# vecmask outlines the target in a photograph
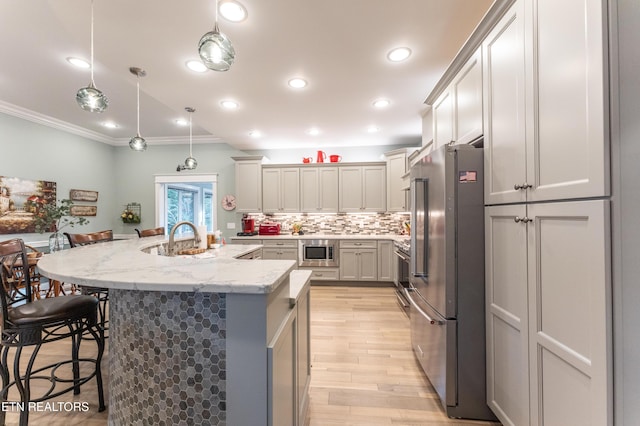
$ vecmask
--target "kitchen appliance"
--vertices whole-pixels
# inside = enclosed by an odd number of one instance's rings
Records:
[[[342,159],[343,158],[339,155],[330,155],[329,158],[330,162],[334,163],[336,162],[340,162]]]
[[[269,222],[264,222],[259,225],[259,235],[278,235],[280,234],[281,226],[279,223]]]
[[[337,240],[330,240],[310,239],[308,240],[299,240],[299,266],[322,267],[339,267],[339,261]]]
[[[323,163],[325,158],[327,157],[325,152],[320,150],[318,151],[317,152],[317,158],[316,162],[319,163]]]
[[[393,244],[394,246],[394,254],[396,257],[396,274],[394,274],[394,283],[396,287],[396,294],[397,300],[404,312],[408,314],[410,306],[404,291],[405,288],[409,288],[410,284],[409,279],[410,255],[410,239],[407,237],[400,240],[395,240]]]
[[[486,402],[485,345],[484,246],[483,165],[482,149],[467,145],[442,146],[423,158],[410,169],[411,211],[411,242],[410,287],[404,290],[410,303],[411,340],[415,355],[439,396],[443,407],[449,417],[491,420],[496,419]]]
[[[246,216],[245,215],[242,219],[242,227],[243,231],[242,232],[246,234],[250,234],[254,232],[255,226],[255,220]]]
[[[312,158],[310,157],[303,157],[302,162],[305,163],[310,163],[312,162]]]

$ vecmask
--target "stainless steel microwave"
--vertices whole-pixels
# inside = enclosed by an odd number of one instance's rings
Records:
[[[324,267],[335,267],[339,266],[338,246],[338,240],[326,240],[313,239],[309,240],[299,240],[299,266]]]

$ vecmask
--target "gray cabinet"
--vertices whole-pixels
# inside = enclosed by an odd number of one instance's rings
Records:
[[[297,335],[298,327],[296,308],[290,310],[286,318],[272,340],[267,347],[268,389],[268,422],[268,426],[297,425],[298,411],[296,406],[298,385],[296,381],[297,371],[296,355],[297,351]]]
[[[342,240],[340,243],[340,280],[349,281],[377,281],[378,277],[377,272],[377,245],[376,241],[362,240],[354,241]]]
[[[377,243],[377,281],[394,281],[394,261],[396,257],[393,252],[393,241],[385,241],[379,240]]]
[[[309,404],[309,391],[311,375],[310,325],[310,295],[309,288],[307,285],[307,290],[300,296],[296,305],[297,311],[297,373],[297,414],[299,426],[305,425],[305,419]]]
[[[297,240],[283,240],[277,239],[275,240],[263,240],[262,257],[264,259],[291,260],[298,261],[298,244]]]
[[[385,165],[371,164],[373,165],[352,165],[339,167],[339,212],[382,212],[386,211],[386,169]]]
[[[300,167],[300,201],[301,211],[305,213],[322,212],[338,212],[338,167],[312,166]]]
[[[409,191],[405,189],[408,187],[408,179],[405,179],[408,170],[407,163],[407,149],[400,149],[385,154],[386,158],[387,200],[386,210],[389,212],[405,212],[409,210],[408,197]]]
[[[299,189],[299,168],[295,167],[287,168],[288,167],[278,168],[263,167],[262,172],[262,209],[264,213],[273,213],[296,212],[300,212]]]
[[[262,156],[249,156],[247,157],[232,157],[235,161],[236,204],[236,211],[240,213],[262,212]]]

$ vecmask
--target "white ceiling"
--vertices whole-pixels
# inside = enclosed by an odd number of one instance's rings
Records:
[[[175,119],[187,117],[183,107],[191,106],[197,109],[193,116],[195,141],[225,142],[239,149],[261,149],[403,144],[420,142],[423,101],[491,4],[490,0],[240,0],[250,15],[242,24],[219,19],[220,30],[230,38],[236,50],[236,60],[230,71],[199,74],[185,68],[185,61],[198,58],[197,44],[201,36],[213,27],[215,4],[213,0],[95,0],[95,85],[111,99],[108,109],[101,115],[80,110],[75,101],[75,92],[89,83],[89,71],[72,67],[65,59],[71,56],[90,59],[90,0],[0,0],[0,58],[0,111],[37,117],[88,131],[98,139],[115,145],[124,144],[136,133],[136,78],[127,70],[133,65],[147,70],[147,76],[141,79],[141,133],[152,149],[154,144],[188,141],[188,128],[176,126]],[[409,46],[414,54],[402,64],[386,61],[386,52],[397,46]],[[292,90],[287,85],[288,78],[303,77],[310,83],[306,89]],[[223,110],[219,104],[222,99],[233,99],[241,105],[236,111]],[[387,98],[393,103],[381,111],[371,105],[376,98]],[[117,122],[118,129],[107,129],[101,124],[106,121]],[[313,126],[322,131],[315,137],[304,133]],[[254,140],[247,133],[258,129],[264,136]],[[381,128],[377,134],[366,133],[371,124]]]

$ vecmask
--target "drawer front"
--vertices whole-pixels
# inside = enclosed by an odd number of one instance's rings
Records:
[[[293,248],[297,249],[298,245],[298,244],[297,240],[277,240],[263,239],[262,243],[264,247],[285,248]]]
[[[231,241],[232,244],[236,244],[253,245],[258,245],[262,244],[262,240],[258,239],[244,239],[232,238]]]
[[[340,240],[340,248],[353,248],[357,249],[362,248],[377,248],[377,242],[374,240]]]
[[[300,270],[312,270],[312,274],[310,279],[315,281],[332,280],[339,280],[339,268],[333,268],[325,267],[312,269],[307,267],[301,267]]]

